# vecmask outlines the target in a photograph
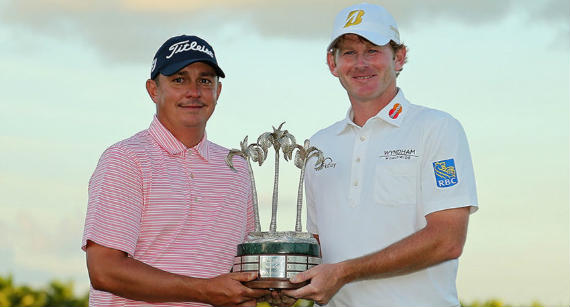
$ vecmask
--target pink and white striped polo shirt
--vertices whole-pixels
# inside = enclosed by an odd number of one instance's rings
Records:
[[[89,198],[82,247],[85,251],[87,239],[107,247],[123,251],[133,258],[165,271],[192,277],[208,278],[229,272],[236,252],[236,247],[254,227],[250,178],[245,161],[238,157],[234,158],[235,173],[224,162],[228,150],[207,140],[206,136],[196,147],[187,148],[164,127],[155,116],[149,128],[108,148],[103,154],[89,183]],[[90,291],[90,306],[150,306],[145,302],[133,301],[102,291],[92,289]],[[207,306],[199,303],[168,303],[151,306]]]

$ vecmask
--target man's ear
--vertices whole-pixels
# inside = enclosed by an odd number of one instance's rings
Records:
[[[154,80],[150,79],[149,78],[146,82],[146,86],[147,92],[155,104],[157,103],[158,90],[158,86],[156,82]]]
[[[218,100],[221,93],[222,87],[222,83],[223,82],[219,81],[218,82],[216,97],[216,103],[217,101]]]
[[[399,48],[395,54],[394,59],[394,67],[395,71],[401,71],[405,62],[407,52],[406,48]]]
[[[336,77],[338,77],[338,74],[336,68],[337,68],[334,53],[332,52],[328,52],[327,55],[327,62],[330,72]]]

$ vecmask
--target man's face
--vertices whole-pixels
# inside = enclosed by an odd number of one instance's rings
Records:
[[[221,83],[219,82],[214,69],[210,65],[200,62],[195,62],[183,68],[171,76],[166,76],[159,74],[158,84],[151,80],[147,80],[147,89],[157,108],[157,117],[164,126],[171,131],[175,131],[190,128],[194,128],[205,129],[206,123],[214,111],[216,103],[221,91]]]
[[[403,64],[403,58],[401,54],[395,54],[389,44],[382,46],[375,45],[365,40],[354,34],[346,34],[339,40],[337,52],[327,54],[327,60],[331,73],[338,78],[343,86],[347,91],[352,101],[359,102],[367,102],[385,96],[393,95],[396,87],[396,70],[401,68]]]

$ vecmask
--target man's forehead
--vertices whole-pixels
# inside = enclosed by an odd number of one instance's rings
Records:
[[[347,33],[338,38],[335,44],[336,49],[337,48],[342,48],[344,44],[358,43],[362,43],[371,46],[380,47],[384,47],[375,44],[370,41],[364,37],[361,36],[356,34],[351,33]],[[389,44],[387,44],[383,46],[387,46]]]
[[[215,69],[210,65],[203,62],[194,62],[184,67],[175,73],[175,75],[184,75],[192,73],[197,73],[200,75],[216,76],[217,75]]]

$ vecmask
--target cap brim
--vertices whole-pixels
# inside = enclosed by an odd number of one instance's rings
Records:
[[[225,78],[225,74],[224,73],[218,65],[212,61],[205,59],[190,59],[192,60],[188,60],[175,63],[171,64],[159,69],[158,72],[166,76],[169,76],[174,74],[180,70],[181,69],[191,64],[198,62],[202,62],[211,66],[215,70],[217,75],[220,77]]]
[[[387,44],[392,40],[394,40],[394,39],[387,36],[381,35],[380,34],[366,31],[347,31],[338,34],[331,41],[327,48],[327,52],[336,44],[339,38],[346,34],[354,34],[362,37],[366,39],[374,44],[378,46],[383,46]],[[397,40],[396,43],[400,43]]]

